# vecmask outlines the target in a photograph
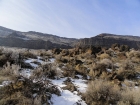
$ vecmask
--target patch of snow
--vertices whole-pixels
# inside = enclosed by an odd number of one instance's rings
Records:
[[[32,72],[31,71],[30,69],[24,69],[20,72],[20,76],[21,74],[24,78],[25,77],[29,78],[30,77]]]
[[[37,62],[38,62],[42,64],[45,62],[41,60],[40,61],[41,57],[37,56]]]
[[[39,56],[38,59],[34,59],[30,58],[26,60],[25,59],[25,63],[29,63],[33,68],[37,68],[39,66],[36,64],[32,62],[38,62],[42,64],[45,62],[39,59],[41,58]]]
[[[3,87],[3,85],[0,85],[0,87]]]
[[[86,82],[88,82],[86,80],[78,79],[73,79],[73,84],[78,87],[78,90],[83,93],[86,92],[87,86]]]
[[[27,60],[25,60],[25,63],[29,63],[31,66],[35,68],[39,66],[38,65],[31,62],[33,62],[38,61],[35,59],[31,59],[31,58]]]
[[[109,72],[112,72],[112,69],[105,69]]]
[[[36,97],[37,95],[37,93],[35,93],[34,92],[33,97]]]
[[[78,79],[82,79],[84,77],[81,75],[75,75],[80,78]]]
[[[140,87],[136,86],[133,88],[137,89]]]
[[[12,82],[10,81],[3,81],[2,84],[2,86],[6,86],[10,84]]]
[[[51,63],[54,63],[55,59],[56,58],[53,58],[49,59]]]
[[[66,79],[66,78],[61,78],[57,80],[51,80],[53,84],[58,85],[56,86],[63,87],[67,85],[63,84],[63,80],[64,82]]]
[[[88,80],[91,79],[91,78],[88,74],[87,77]]]
[[[62,96],[58,96],[53,94],[52,97],[51,101],[53,102],[53,105],[78,105],[75,103],[79,103],[78,102],[82,105],[86,105],[86,103],[82,100],[80,96],[76,95],[68,90],[63,90],[62,94],[60,95]]]
[[[122,87],[126,87],[126,85],[122,83],[122,85],[121,83]]]

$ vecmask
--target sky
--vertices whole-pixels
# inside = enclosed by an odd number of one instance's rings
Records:
[[[45,33],[52,34],[63,37],[74,38],[79,38],[92,37],[102,33],[109,33],[121,35],[129,35],[140,36],[140,0],[0,0],[0,26],[6,27],[12,29],[19,31],[25,32],[29,31],[33,31]]]

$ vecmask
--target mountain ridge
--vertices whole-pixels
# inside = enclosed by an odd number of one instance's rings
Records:
[[[127,45],[131,47],[132,48],[140,49],[140,38],[139,36],[119,35],[107,33],[102,33],[96,36],[95,36],[88,38],[79,38],[81,39],[71,38],[62,37],[55,35],[38,32],[33,31],[23,32],[17,31],[0,26],[0,46],[20,47],[26,48],[37,49],[44,49],[61,48],[71,48],[75,46],[79,46],[92,45],[97,46],[110,47],[112,44],[117,43]]]

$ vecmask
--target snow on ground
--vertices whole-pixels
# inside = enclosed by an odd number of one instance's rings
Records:
[[[66,86],[63,82],[68,78],[65,78],[67,77],[53,80],[50,79],[54,85],[58,85],[57,86],[61,91],[61,96],[58,96],[54,94],[52,94],[52,97],[51,102],[53,102],[53,105],[77,105],[78,102],[81,105],[86,105],[86,103],[80,98],[82,97],[77,95],[78,93],[77,91],[73,92],[72,92],[68,90],[62,90],[61,88],[65,86]],[[29,58],[23,62],[28,63],[34,68],[39,67],[39,65],[34,63],[35,62],[39,62],[41,65],[47,63],[54,63],[55,59],[54,58],[50,58],[49,61],[46,62],[41,60],[41,57],[38,56],[37,59]],[[82,76],[80,75],[76,75],[80,78],[78,79],[71,79],[74,85],[77,86],[79,91],[81,92],[85,92],[85,91],[87,87],[86,80],[82,80]],[[28,78],[31,76],[32,70],[30,69],[24,69],[19,73],[22,75]],[[59,68],[57,68],[57,71],[59,72],[62,70]],[[1,85],[0,86],[0,87],[5,85],[3,84]]]
[[[1,85],[0,86],[1,87],[9,85],[12,81],[3,81]]]
[[[31,73],[31,69],[24,69],[20,72],[20,76],[21,75],[28,78],[30,77],[32,72]]]
[[[78,91],[77,93],[76,91],[72,93],[71,91],[67,90],[62,90],[61,96],[52,95],[52,100],[50,101],[52,101],[54,105],[78,105],[76,104],[77,102],[80,103],[82,105],[86,105],[86,103],[82,100],[80,96],[77,95]],[[77,86],[79,91],[81,92],[85,92],[86,90],[87,85],[86,82],[85,84],[86,80],[78,79],[71,79],[74,85],[75,84]],[[51,80],[53,84],[59,86],[59,87],[63,87],[66,86],[63,82],[68,78],[61,78],[58,80]]]
[[[39,65],[34,63],[35,62],[37,62],[41,64],[42,65],[48,63],[52,63],[56,60],[54,58],[48,59],[51,61],[47,62],[46,62],[40,59],[42,58],[39,56],[37,56],[37,59],[29,58],[23,62],[30,64],[33,68],[35,68],[39,67]],[[24,69],[19,73],[23,76],[29,78],[31,76],[32,70],[30,69]]]
[[[55,60],[55,58],[51,58],[52,59],[49,59],[51,63],[52,61],[52,64]]]
[[[30,59],[25,60],[25,63],[29,63],[31,66],[35,68],[39,66],[38,65],[32,62],[36,62],[38,60],[36,59],[28,58]]]
[[[88,82],[86,80],[78,79],[73,79],[73,82],[72,83],[76,86],[77,86],[79,91],[82,92],[82,93],[86,91],[87,86],[86,82]]]
[[[73,93],[68,90],[63,90],[61,94],[61,96],[53,95],[52,94],[52,99],[51,100],[53,103],[53,105],[78,105],[75,103],[80,103],[82,105],[86,105],[86,103],[85,102],[81,100],[81,97]]]
[[[67,79],[65,78],[60,78],[62,79],[55,80],[51,80],[53,84],[58,85],[56,86],[63,87],[67,85],[63,84],[63,80],[64,81]]]
[[[107,69],[106,68],[107,72],[112,72],[112,69]]]

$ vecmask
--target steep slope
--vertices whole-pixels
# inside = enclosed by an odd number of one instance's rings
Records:
[[[139,49],[140,47],[140,37],[136,36],[126,36],[120,35],[108,34],[104,33],[99,35],[98,35],[94,37],[88,38],[80,39],[77,44],[78,46],[91,45],[98,46],[109,47],[113,44],[115,43],[127,45],[131,47],[132,48],[134,48]]]

